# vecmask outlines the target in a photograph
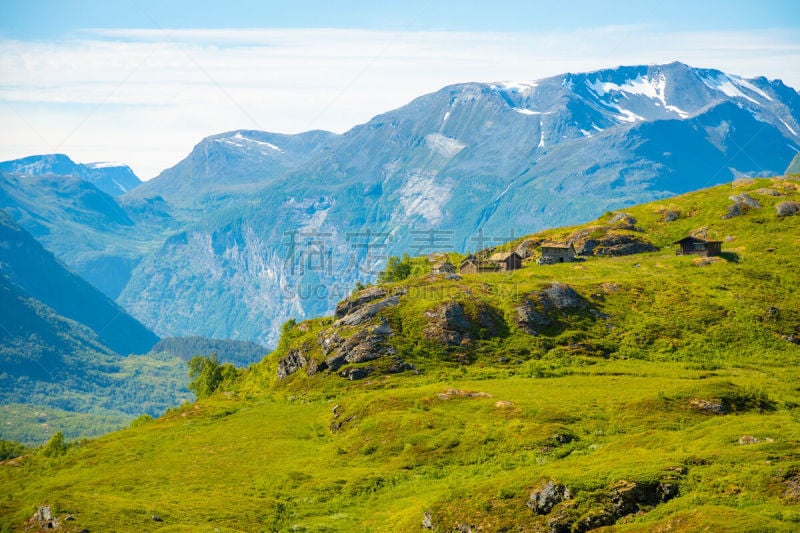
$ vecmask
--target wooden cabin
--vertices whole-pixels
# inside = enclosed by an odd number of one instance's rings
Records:
[[[712,256],[717,256],[721,254],[721,249],[722,241],[712,241],[692,236],[688,236],[672,244],[678,244],[680,249],[676,250],[676,255],[689,255]]]
[[[573,243],[566,244],[560,243],[543,243],[541,246],[541,255],[537,262],[539,264],[552,264],[568,262],[574,262],[576,253]]]
[[[459,267],[459,272],[462,274],[472,274],[503,271],[508,269],[506,263],[493,260],[478,260],[475,256],[471,255],[462,261]],[[511,259],[511,264],[514,265],[514,259]],[[521,257],[518,262],[521,264]]]
[[[456,273],[456,267],[450,262],[445,260],[445,261],[438,262],[433,265],[431,271],[432,274],[437,274]]]
[[[509,271],[521,268],[522,264],[522,258],[515,250],[510,252],[502,252],[491,255],[488,262],[496,264],[499,271]]]
[[[469,255],[460,263],[459,268],[459,272],[463,274],[473,274],[478,273],[479,269],[479,263],[480,263],[474,255]]]

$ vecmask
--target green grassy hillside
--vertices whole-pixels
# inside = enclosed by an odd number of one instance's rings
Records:
[[[777,178],[741,181],[613,213],[585,226],[547,231],[501,247],[534,250],[520,271],[454,277],[422,275],[362,291],[340,306],[335,317],[287,324],[278,349],[210,397],[129,429],[74,446],[58,457],[34,453],[0,464],[0,525],[11,532],[37,525],[31,518],[38,506],[48,505],[67,531],[416,531],[585,531],[606,527],[618,531],[797,531],[800,521],[800,215],[778,216],[800,200],[800,181]],[[538,241],[568,239],[595,250],[585,261],[545,266],[535,264]],[[709,259],[676,255],[672,242],[692,232],[723,241],[723,256]],[[646,244],[659,251],[623,256],[607,255]],[[740,215],[728,217],[737,194]]]

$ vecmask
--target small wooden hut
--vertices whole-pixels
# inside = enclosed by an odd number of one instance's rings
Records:
[[[722,241],[712,241],[692,236],[687,236],[680,240],[674,242],[673,244],[680,245],[675,255],[689,255],[712,256],[717,256],[721,254],[721,249]]]

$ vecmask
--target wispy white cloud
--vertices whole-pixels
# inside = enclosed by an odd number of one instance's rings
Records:
[[[785,31],[661,33],[639,25],[532,34],[520,33],[396,32],[357,30],[84,30],[78,39],[54,42],[0,40],[0,160],[52,151],[64,152],[81,161],[109,159],[126,161],[145,179],[183,158],[200,137],[241,127],[291,133],[316,128],[342,131],[445,85],[467,81],[530,80],[569,71],[584,71],[626,64],[660,63],[676,60],[747,76],[766,75],[800,87],[800,37]]]

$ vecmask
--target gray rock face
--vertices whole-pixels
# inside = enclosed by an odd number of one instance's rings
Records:
[[[620,212],[616,212],[609,222],[609,226],[611,226],[617,229],[624,229],[633,230],[637,221],[635,218],[626,213]]]
[[[794,215],[800,211],[800,202],[792,201],[786,201],[780,203],[776,205],[776,209],[777,215],[781,217]]]
[[[347,363],[360,363],[374,360],[384,356],[395,355],[396,351],[391,345],[387,344],[385,336],[376,334],[363,329],[343,340],[335,331],[329,335],[321,335],[320,343],[327,357],[325,363],[331,371],[336,371]]]
[[[720,218],[725,219],[729,219],[740,216],[745,212],[747,208],[745,204],[739,203],[735,203],[730,206],[725,214]]]
[[[695,398],[689,401],[689,406],[699,411],[717,415],[725,415],[730,411],[720,400],[711,400]]]
[[[553,481],[549,481],[539,489],[531,493],[527,505],[534,513],[540,515],[549,514],[555,505],[567,499],[571,499],[571,494],[569,490],[566,486],[557,483]]]
[[[304,367],[308,364],[309,360],[300,350],[291,350],[284,358],[279,361],[277,369],[278,377],[282,379],[285,378]]]
[[[381,287],[369,287],[342,301],[337,305],[334,314],[334,319],[340,319],[347,315],[352,313],[359,309],[364,305],[375,300],[386,297],[388,293],[386,289]]]
[[[574,310],[584,308],[586,304],[580,295],[572,288],[568,285],[559,282],[555,282],[543,290],[541,294],[546,307],[548,303],[557,309],[562,311],[567,310]]]
[[[662,220],[665,222],[672,222],[676,220],[680,217],[680,212],[676,211],[671,211],[671,210],[665,212]]]
[[[620,234],[608,235],[596,244],[593,250],[596,255],[621,256],[658,251],[657,247],[632,235]]]
[[[388,307],[399,305],[399,296],[395,295],[380,301],[363,305],[354,309],[353,311],[343,316],[333,324],[335,326],[346,325],[353,326],[361,324],[373,318],[379,311]]]
[[[458,302],[446,302],[431,310],[425,311],[424,316],[429,319],[429,325],[422,331],[426,338],[444,345],[456,346],[474,340],[476,336],[476,330],[480,329],[484,330],[491,336],[497,335],[502,327],[503,319],[496,310],[484,304],[479,304],[475,316],[471,317],[467,316],[464,305]]]
[[[349,367],[339,372],[339,376],[349,380],[358,380],[366,378],[372,372],[371,368],[358,367],[360,368]]]
[[[757,209],[761,208],[761,204],[757,200],[753,198],[747,193],[743,193],[736,195],[732,195],[728,198],[738,204],[742,204],[747,206],[751,208]]]
[[[538,311],[534,302],[527,297],[520,306],[516,308],[515,323],[525,332],[532,335],[537,335],[540,328],[549,326],[553,323],[545,314]]]

